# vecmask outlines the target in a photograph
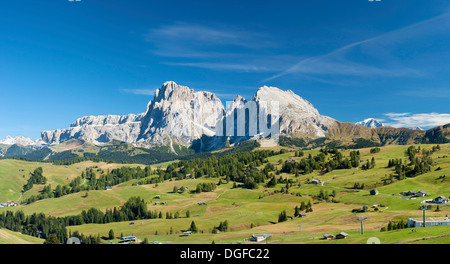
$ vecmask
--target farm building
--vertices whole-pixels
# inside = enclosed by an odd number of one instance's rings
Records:
[[[335,236],[330,234],[326,234],[322,236],[325,238],[323,239],[333,239],[334,237]]]
[[[121,237],[121,240],[124,242],[132,242],[136,241],[137,238],[134,236],[128,236],[124,237]]]
[[[432,200],[432,203],[439,204],[446,204],[448,200],[447,198],[443,196],[439,196]]]
[[[311,183],[316,184],[321,184],[321,181],[318,179],[313,179],[312,178]]]
[[[15,202],[11,201],[7,201],[7,202],[0,204],[0,207],[7,207],[18,206],[19,204]]]
[[[422,190],[421,190],[415,195],[418,196],[426,196],[430,194],[426,191]]]
[[[425,221],[427,227],[428,226],[445,226],[450,225],[450,219],[447,217],[427,217]],[[408,228],[417,227],[422,227],[423,225],[423,218],[408,218],[407,225]]]
[[[420,197],[429,195],[430,194],[426,191],[422,190],[418,191],[405,191],[400,193],[400,194],[405,196]]]
[[[338,239],[344,239],[348,237],[348,234],[344,232],[342,232],[340,233],[335,236],[337,240]]]
[[[112,190],[112,186],[106,186],[106,188],[104,189],[108,190]]]
[[[270,235],[266,234],[253,234],[249,240],[253,242],[260,242],[270,237]]]

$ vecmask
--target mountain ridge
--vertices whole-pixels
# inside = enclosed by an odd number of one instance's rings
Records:
[[[342,122],[321,114],[312,104],[290,90],[282,90],[276,87],[268,86],[259,87],[250,101],[239,95],[225,108],[220,99],[213,93],[205,91],[195,91],[186,86],[179,85],[172,81],[168,81],[155,91],[153,99],[149,101],[144,112],[139,114],[86,116],[78,118],[67,128],[41,132],[41,138],[35,141],[22,137],[8,137],[0,142],[0,155],[6,155],[8,148],[15,145],[13,153],[26,154],[26,150],[18,147],[41,148],[47,146],[51,147],[75,139],[85,141],[100,146],[116,141],[128,143],[136,147],[150,148],[160,146],[167,146],[175,153],[174,144],[200,151],[210,151],[251,139],[262,139],[281,135],[296,138],[303,138],[305,142],[313,142],[313,146],[322,146],[331,142],[331,145],[372,144],[378,145],[393,144],[406,144],[426,142],[434,143],[450,141],[448,125],[437,127],[431,130],[421,130],[405,128],[395,128],[384,125],[372,117],[356,123]]]

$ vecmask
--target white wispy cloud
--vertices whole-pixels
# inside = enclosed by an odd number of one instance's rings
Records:
[[[444,113],[437,113],[433,112],[431,113],[421,113],[417,114],[405,113],[386,113],[385,115],[388,121],[384,123],[386,126],[390,126],[398,128],[401,127],[417,127],[428,128],[443,125],[450,123],[450,114]]]
[[[211,62],[197,62],[193,63],[164,63],[168,65],[185,66],[200,68],[208,69],[223,70],[233,71],[250,72],[273,72],[274,68],[270,66],[266,66],[253,64],[237,63],[231,63]]]
[[[252,49],[277,45],[263,34],[234,28],[222,26],[208,26],[178,22],[174,24],[162,26],[148,31],[145,37],[145,41],[153,44],[154,48],[151,52],[157,55],[171,57],[189,57],[193,58],[220,57],[237,57],[239,54],[222,50],[224,48],[231,47],[235,47],[247,49]]]
[[[399,92],[398,94],[402,96],[416,97],[425,98],[450,98],[450,88],[444,88],[428,87],[430,88],[412,89],[407,89],[409,90]]]
[[[380,76],[392,77],[409,76],[420,76],[426,74],[418,70],[405,65],[398,56],[393,54],[393,50],[406,43],[409,43],[417,39],[422,40],[433,34],[447,34],[450,27],[450,13],[447,13],[392,31],[378,35],[374,37],[348,44],[323,55],[309,57],[301,60],[289,68],[262,81],[263,82],[269,81],[290,74],[303,74],[353,76],[371,76],[375,77]],[[357,53],[361,55],[356,57],[367,57],[364,62],[356,62],[351,53]]]
[[[150,95],[154,95],[156,89],[120,89],[120,91],[131,94],[140,95],[144,95],[148,96]]]
[[[263,33],[245,30],[228,26],[220,25],[202,25],[177,22],[169,25],[165,25],[149,30],[145,36],[145,41],[153,45],[150,51],[152,54],[172,60],[160,64],[177,66],[190,67],[221,71],[252,72],[269,72],[274,73],[285,69],[286,65],[289,65],[298,60],[298,57],[286,56],[281,55],[274,52],[279,45],[273,38]]]
[[[156,29],[151,30],[146,36],[146,40],[152,42],[158,41],[161,39],[168,40],[181,41],[181,40],[190,42],[191,40],[194,44],[203,45],[207,44],[218,45],[230,45],[246,47],[253,47],[263,44],[260,42],[253,42],[252,40],[259,35],[252,32],[248,32],[240,30],[221,27],[209,27],[201,25],[182,23],[177,23],[172,25],[166,25]]]

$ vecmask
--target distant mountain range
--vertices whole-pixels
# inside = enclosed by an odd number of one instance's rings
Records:
[[[371,128],[375,128],[385,126],[382,122],[374,118],[368,118],[364,120],[363,121],[357,122],[354,124],[365,126]],[[416,127],[409,127],[410,129],[417,130],[424,130],[424,129],[418,126]]]
[[[313,105],[290,90],[284,91],[278,88],[265,86],[258,88],[250,102],[238,94],[226,109],[220,100],[214,93],[203,91],[196,91],[169,80],[156,90],[154,97],[148,104],[144,112],[139,114],[87,116],[79,118],[67,128],[50,131],[42,131],[40,139],[34,141],[20,136],[15,138],[9,137],[0,141],[0,155],[25,157],[31,153],[36,157],[48,159],[63,149],[74,154],[58,157],[97,155],[100,148],[106,149],[114,145],[129,144],[126,146],[142,149],[158,148],[176,155],[191,152],[185,150],[190,149],[196,152],[212,151],[252,139],[280,139],[279,143],[286,146],[291,145],[302,147],[335,146],[366,147],[390,144],[434,143],[450,142],[449,125],[441,126],[428,130],[389,127],[373,118],[369,118],[355,124],[341,122],[329,117],[321,115]],[[67,142],[81,142],[88,149],[78,148],[78,153],[74,153],[71,148],[59,148],[58,145]],[[38,154],[35,149],[41,150]]]

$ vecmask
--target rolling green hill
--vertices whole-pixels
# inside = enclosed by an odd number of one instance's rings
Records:
[[[415,145],[391,145],[374,148],[327,150],[323,149],[303,150],[299,147],[281,148],[257,148],[251,152],[179,161],[164,164],[165,170],[155,170],[149,177],[135,178],[112,186],[112,190],[99,189],[72,193],[56,198],[48,198],[25,205],[0,209],[0,215],[7,211],[22,211],[26,215],[40,213],[55,217],[73,217],[94,208],[104,213],[115,208],[120,208],[132,197],[138,196],[145,200],[147,211],[161,213],[162,218],[142,219],[71,225],[67,226],[67,230],[93,236],[100,235],[106,237],[112,228],[116,236],[132,234],[143,240],[182,244],[199,243],[249,243],[250,235],[258,233],[271,234],[270,243],[316,243],[325,244],[348,243],[366,243],[368,238],[377,237],[384,243],[448,243],[450,227],[435,227],[417,228],[418,232],[413,232],[409,229],[400,229],[381,232],[390,222],[397,223],[411,217],[421,217],[423,212],[419,210],[421,198],[402,196],[400,192],[425,190],[430,194],[425,199],[432,199],[438,196],[450,197],[450,185],[447,178],[450,173],[450,144],[419,144]],[[68,184],[71,180],[90,168],[106,170],[119,167],[134,167],[139,165],[121,164],[87,161],[68,166],[13,160],[0,160],[1,197],[17,197],[17,192],[26,181],[28,173],[42,165],[44,173],[53,187],[57,184]],[[390,160],[399,159],[412,170],[417,165],[411,165],[407,149],[414,149],[414,160],[431,160],[429,168],[414,176],[402,177],[396,171],[395,167],[388,167]],[[446,217],[450,212],[450,208],[445,205],[431,205],[427,217]],[[350,236],[346,239],[322,240],[322,236],[327,233],[334,234],[345,231]],[[215,190],[200,193],[195,192],[199,183],[215,184]],[[306,217],[294,217],[296,207],[300,208],[302,203],[311,205],[312,211],[301,211]],[[299,169],[291,171],[293,163],[299,166],[306,161],[318,168],[308,171]],[[193,220],[200,231],[188,237],[182,235],[182,231],[188,229]],[[359,151],[358,166],[347,165],[346,160]],[[360,223],[356,218],[361,215],[366,217],[364,235],[360,235]],[[38,193],[44,186],[35,186],[31,191],[25,192],[24,197]],[[218,227],[225,219],[229,225],[227,231],[218,231]],[[257,151],[267,151],[267,158],[257,159]],[[287,217],[286,221],[279,222],[279,216],[285,210]],[[367,163],[371,164],[373,158],[375,165],[368,169],[362,169]],[[312,184],[311,179],[319,179],[321,184]],[[379,195],[370,195],[372,189],[377,189]],[[195,175],[195,179],[184,177],[188,174]],[[90,184],[91,179],[87,178],[82,184]],[[327,168],[327,164],[341,167]],[[366,206],[368,212],[359,212]],[[269,184],[272,180],[276,179],[275,184]]]

